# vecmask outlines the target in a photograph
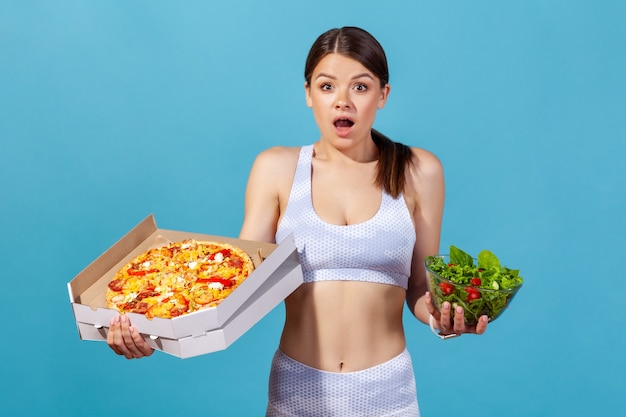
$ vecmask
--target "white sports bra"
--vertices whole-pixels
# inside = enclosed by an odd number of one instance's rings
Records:
[[[413,250],[416,238],[411,216],[402,195],[395,199],[383,191],[381,204],[376,214],[366,222],[350,225],[336,225],[325,222],[318,216],[313,207],[311,193],[311,165],[313,153],[313,144],[301,148],[293,183],[286,210],[277,228],[276,242],[280,243],[289,234],[293,233],[303,272],[304,282],[339,280],[349,280],[389,284],[407,288],[410,274]]]

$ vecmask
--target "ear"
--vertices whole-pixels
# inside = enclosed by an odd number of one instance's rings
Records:
[[[312,106],[312,102],[310,94],[310,85],[306,82],[304,83],[306,102],[307,105],[310,109]]]
[[[379,110],[380,109],[384,108],[385,105],[387,101],[390,91],[390,86],[391,85],[387,84],[381,89],[381,93],[378,105]]]

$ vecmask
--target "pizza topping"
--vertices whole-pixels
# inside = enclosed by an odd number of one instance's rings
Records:
[[[111,300],[113,303],[118,304],[124,301],[125,297],[123,296],[125,295],[119,294],[112,297]]]
[[[227,257],[231,256],[231,251],[228,249],[222,249],[210,255],[208,259],[213,260],[217,260],[215,261],[221,262]]]
[[[213,276],[209,278],[200,278],[196,281],[202,283],[218,283],[222,285],[224,287],[230,287],[233,285],[233,281],[229,279],[225,279],[215,276]]]
[[[144,276],[147,274],[151,274],[159,271],[157,269],[153,269],[145,270],[135,269],[132,267],[128,269],[127,272],[129,275],[140,276]]]
[[[160,293],[156,291],[152,290],[145,290],[138,294],[137,294],[136,298],[137,300],[141,300],[145,298],[152,297],[156,297],[160,295]]]
[[[210,303],[213,299],[213,293],[208,286],[202,286],[196,288],[192,293],[192,299],[197,303],[204,305]]]
[[[108,284],[108,288],[112,290],[113,291],[120,291],[123,289],[124,281],[121,279],[115,279]]]

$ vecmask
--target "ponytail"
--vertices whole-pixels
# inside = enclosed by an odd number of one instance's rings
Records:
[[[372,138],[379,151],[379,157],[377,167],[377,175],[375,183],[382,188],[393,197],[397,198],[404,190],[406,179],[405,169],[407,165],[412,164],[413,158],[413,154],[410,148],[406,145],[393,141],[389,138],[376,130],[372,129]]]

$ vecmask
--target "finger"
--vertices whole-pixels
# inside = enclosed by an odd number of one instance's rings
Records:
[[[436,327],[441,332],[441,328],[440,321],[441,315],[439,311],[434,307],[431,293],[427,291],[425,294],[425,302],[427,310],[430,316],[429,320],[429,324],[433,332]]]
[[[107,343],[114,352],[119,355],[124,355],[117,346],[119,334],[119,316],[113,318],[112,317],[110,321],[109,330],[107,336]]]
[[[459,334],[463,334],[466,330],[464,316],[464,310],[461,306],[457,306],[455,310],[454,320],[453,327],[454,333]]]
[[[115,347],[113,343],[114,335],[115,319],[114,317],[110,319],[109,330],[107,334],[107,343],[111,349],[115,350]]]
[[[441,312],[439,321],[440,327],[440,331],[443,333],[449,333],[452,331],[451,318],[451,306],[449,302],[445,301],[441,307]]]
[[[435,307],[433,303],[433,299],[431,293],[426,291],[425,296],[425,302],[427,309],[428,313],[433,316],[433,318],[437,321],[441,320],[440,319],[440,313]]]
[[[487,315],[484,315],[480,317],[475,330],[476,334],[482,334],[486,331],[488,324],[489,320]]]
[[[155,351],[145,340],[141,334],[137,330],[134,326],[129,326],[129,330],[132,337],[135,345],[143,357],[144,356],[149,356]]]
[[[425,301],[428,312],[432,315],[434,315],[435,312],[436,314],[436,310],[433,304],[432,299],[430,292],[426,292],[425,295]]]
[[[136,358],[140,358],[144,356],[136,345],[135,340],[131,332],[130,328],[131,326],[130,321],[124,314],[120,319],[120,324],[121,334],[123,341],[123,345],[127,348],[122,350],[128,359]]]

